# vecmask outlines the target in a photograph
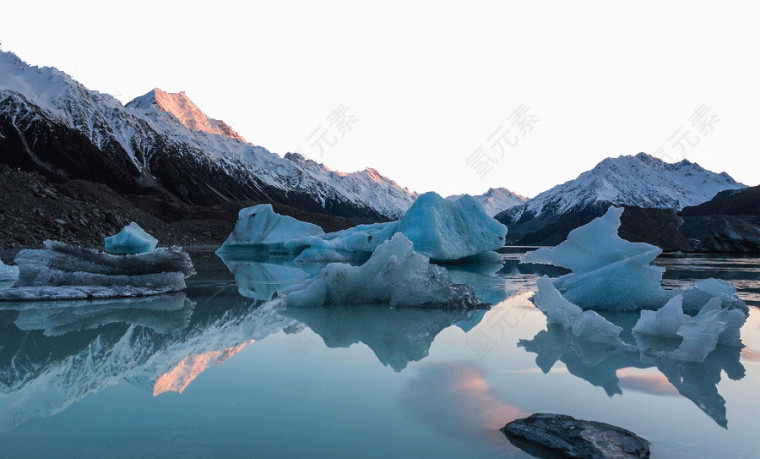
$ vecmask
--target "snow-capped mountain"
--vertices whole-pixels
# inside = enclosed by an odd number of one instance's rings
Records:
[[[471,196],[482,205],[487,213],[491,216],[495,216],[496,214],[525,202],[526,198],[502,187],[497,188],[491,188],[483,194]],[[446,197],[447,200],[455,201],[465,195],[459,194]]]
[[[184,92],[176,93],[168,93],[156,88],[143,96],[136,98],[127,104],[127,108],[146,109],[154,106],[173,115],[186,127],[191,131],[200,131],[212,134],[222,135],[228,137],[247,143],[244,138],[223,121],[209,118],[188,98]]]
[[[11,53],[0,51],[0,150],[6,152],[0,159],[11,166],[31,169],[60,178],[78,178],[105,183],[120,191],[139,192],[147,187],[160,186],[187,203],[206,205],[229,201],[252,200],[282,202],[307,210],[349,217],[392,219],[401,216],[417,196],[371,169],[350,173],[335,172],[297,155],[278,156],[261,147],[250,144],[223,122],[208,118],[183,93],[170,94],[155,89],[125,105],[109,95],[89,90],[66,74],[54,68],[30,66]]]
[[[628,155],[603,160],[592,169],[583,173],[577,178],[552,188],[521,204],[498,214],[496,218],[510,227],[509,241],[524,243],[555,243],[553,230],[565,235],[570,230],[603,213],[611,205],[618,205],[679,210],[687,206],[697,205],[714,197],[720,191],[746,187],[725,173],[715,173],[702,168],[699,164],[684,160],[677,163],[668,163],[644,153],[633,156]],[[532,233],[534,237],[526,237]]]

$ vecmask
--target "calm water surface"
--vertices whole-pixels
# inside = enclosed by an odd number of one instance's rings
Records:
[[[545,410],[624,426],[653,442],[653,457],[757,457],[760,444],[756,423],[760,409],[760,258],[669,256],[656,262],[668,268],[664,282],[670,287],[712,276],[734,282],[752,311],[742,331],[744,349],[719,348],[702,364],[687,364],[576,342],[557,329],[547,329],[545,317],[529,302],[538,274],[560,275],[560,270],[536,270],[517,266],[518,249],[504,250],[505,266],[473,266],[450,269],[456,281],[472,285],[481,299],[496,304],[489,312],[394,309],[378,306],[281,310],[266,301],[277,289],[312,276],[320,266],[297,267],[283,260],[227,261],[226,265],[209,250],[192,253],[198,272],[184,293],[158,298],[80,303],[32,303],[0,306],[0,457],[125,456],[390,457],[527,457],[497,430],[514,418]],[[629,330],[638,316],[620,314],[607,317]]]

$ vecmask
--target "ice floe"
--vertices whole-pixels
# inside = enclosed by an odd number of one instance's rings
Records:
[[[156,248],[159,241],[146,232],[136,222],[132,222],[126,226],[117,234],[105,238],[105,248],[107,252],[115,254],[135,254],[151,252]]]
[[[413,244],[416,251],[436,261],[455,261],[500,248],[504,246],[507,228],[486,213],[481,204],[470,196],[465,196],[453,202],[445,199],[433,192],[422,194],[409,209],[399,223],[398,231],[404,234]]]
[[[697,312],[710,298],[717,297],[727,306],[747,311],[747,306],[736,295],[736,289],[724,280],[708,279],[678,290],[665,290],[662,286],[663,268],[650,264],[663,250],[647,243],[633,243],[619,237],[617,233],[623,208],[611,206],[604,216],[594,219],[589,223],[570,232],[566,241],[552,248],[541,248],[526,254],[521,258],[522,263],[547,264],[568,268],[572,273],[561,276],[554,281],[554,285],[566,299],[582,308],[600,311],[636,311],[644,309],[658,309],[676,294],[683,294],[683,309]]]
[[[5,264],[0,260],[0,282],[15,281],[18,277],[19,270],[17,266],[9,266]]]
[[[15,259],[19,269],[19,278],[12,287],[0,289],[0,301],[94,299],[153,295],[183,290],[186,286],[185,278],[195,273],[188,254],[181,247],[160,248],[148,253],[125,255],[113,255],[96,250],[78,247],[55,241],[45,241],[45,249],[28,249],[20,251]]]
[[[671,351],[658,351],[678,360],[700,362],[704,360],[710,352],[714,350],[718,344],[737,347],[741,347],[740,330],[746,319],[745,315],[741,310],[730,308],[723,308],[720,298],[711,298],[694,317],[684,313],[682,308],[683,296],[678,294],[664,306],[656,311],[642,311],[640,318],[632,330],[637,339],[637,343],[642,352],[652,352],[652,340],[641,339],[641,335],[681,341],[678,347]]]
[[[284,243],[286,242],[325,234],[319,226],[275,213],[271,204],[261,204],[240,210],[234,230],[220,248],[218,252],[232,251],[242,248],[257,248],[274,253],[288,253],[284,248]]]
[[[286,302],[289,307],[302,307],[328,305],[385,304],[393,306],[451,308],[469,308],[485,306],[476,297],[472,288],[465,285],[454,284],[448,272],[442,267],[430,263],[428,257],[416,252],[411,242],[402,234],[396,234],[389,240],[381,244],[364,264],[360,266],[336,263],[328,264],[316,277],[282,292],[287,297]]]
[[[543,275],[537,282],[539,289],[531,301],[547,316],[547,323],[560,326],[577,338],[591,342],[626,347],[627,345],[619,338],[622,328],[611,323],[594,311],[584,311],[579,307],[564,298],[554,286],[549,277]]]
[[[694,317],[684,313],[682,308],[683,296],[678,294],[657,311],[643,310],[637,322],[632,329],[637,345],[626,343],[620,338],[622,328],[593,311],[585,311],[562,296],[549,277],[545,276],[537,281],[538,291],[531,300],[547,317],[547,324],[559,326],[575,338],[586,342],[607,344],[651,354],[666,356],[678,361],[701,362],[714,350],[718,344],[741,347],[740,330],[746,319],[744,312],[733,308],[722,308],[720,298],[711,298]]]
[[[377,247],[397,233],[403,233],[413,244],[415,250],[434,261],[447,262],[459,261],[497,249],[504,245],[507,228],[485,213],[480,203],[467,195],[453,203],[432,192],[421,195],[399,221],[362,225],[340,231],[324,234],[318,226],[274,213],[270,205],[261,205],[241,210],[235,229],[218,252],[223,253],[242,248],[254,248],[271,253],[293,254],[298,263],[365,261]]]

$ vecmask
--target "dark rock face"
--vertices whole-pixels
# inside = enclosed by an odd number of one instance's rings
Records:
[[[570,231],[586,224],[595,218],[602,216],[612,204],[605,202],[598,202],[593,205],[576,208],[566,213],[558,213],[549,208],[545,209],[541,215],[536,216],[531,213],[526,213],[522,215],[515,221],[510,214],[510,210],[497,214],[495,217],[498,221],[508,226],[507,245],[557,245],[565,240]]]
[[[739,190],[729,190],[718,193],[713,199],[697,206],[687,207],[682,210],[680,214],[685,217],[692,216],[725,215],[752,215],[756,216],[760,215],[760,185]]]
[[[710,215],[706,216],[685,216],[681,232],[692,241],[692,250],[699,252],[754,253],[760,252],[760,217],[756,216]]]
[[[564,415],[545,413],[537,413],[528,417],[511,422],[501,429],[508,439],[531,454],[541,457],[558,457],[603,459],[612,458],[650,458],[650,442],[623,428],[599,422],[580,420]]]
[[[721,192],[711,200],[698,206],[684,208],[680,214],[685,219],[680,231],[684,236],[692,240],[692,250],[706,252],[737,252],[756,253],[760,252],[760,185],[746,189]]]
[[[632,242],[643,242],[655,245],[666,251],[684,251],[690,248],[689,240],[680,233],[679,229],[684,222],[672,209],[649,209],[626,206],[621,218],[621,225],[618,231],[620,237]]]
[[[13,169],[0,162],[0,248],[39,247],[46,238],[89,247],[103,247],[103,237],[114,234],[133,220],[159,240],[161,245],[219,245],[225,240],[234,227],[239,209],[260,203],[255,201],[238,201],[208,206],[188,205],[161,188],[153,188],[149,193],[136,195],[120,193],[103,184],[82,180],[52,180],[39,173]],[[342,218],[322,213],[309,212],[283,204],[273,203],[276,212],[319,225],[328,232],[347,228],[366,221]]]
[[[0,95],[0,163],[27,171],[40,173],[50,180],[60,182],[77,179],[106,184],[110,188],[122,194],[149,194],[158,189],[160,194],[168,194],[188,205],[207,206],[240,201],[252,201],[281,203],[307,212],[324,213],[340,217],[384,221],[389,219],[372,208],[337,197],[322,200],[307,190],[296,189],[286,190],[268,184],[258,176],[253,175],[240,165],[232,164],[225,166],[213,161],[189,145],[169,141],[156,131],[144,120],[134,119],[131,127],[136,133],[130,146],[142,168],[137,167],[105,121],[95,120],[92,128],[100,142],[95,142],[81,131],[53,118],[42,109],[18,93],[6,92]],[[79,124],[91,121],[75,119]]]

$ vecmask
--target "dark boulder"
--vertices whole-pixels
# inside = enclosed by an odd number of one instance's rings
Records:
[[[527,417],[510,422],[501,430],[512,443],[531,454],[540,457],[561,457],[599,459],[618,458],[648,458],[650,454],[650,442],[627,430],[613,425],[591,421],[578,420],[566,415],[546,413],[537,413]]]

